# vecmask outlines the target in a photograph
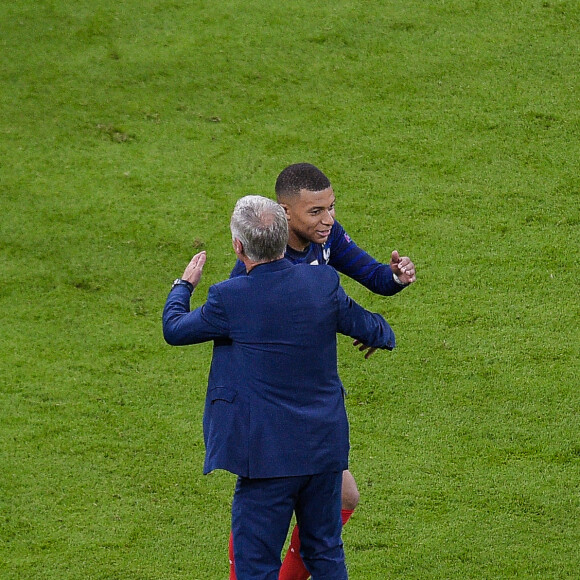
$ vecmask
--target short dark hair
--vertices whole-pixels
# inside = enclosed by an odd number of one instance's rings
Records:
[[[286,167],[279,175],[276,182],[275,189],[277,197],[299,194],[302,189],[318,192],[331,187],[330,181],[324,173],[314,165],[307,163],[298,163]]]

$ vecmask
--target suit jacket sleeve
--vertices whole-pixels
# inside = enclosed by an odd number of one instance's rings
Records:
[[[337,295],[339,312],[339,320],[338,331],[342,334],[346,335],[358,340],[365,345],[370,347],[391,350],[395,349],[395,336],[391,327],[381,315],[366,310],[348,296],[339,284],[337,291]]]
[[[229,325],[218,289],[214,286],[210,287],[206,304],[190,312],[190,293],[184,286],[176,286],[169,294],[163,312],[163,335],[168,344],[175,346],[194,344],[229,337]]]

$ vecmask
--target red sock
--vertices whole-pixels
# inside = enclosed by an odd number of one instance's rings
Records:
[[[237,580],[235,571],[234,556],[233,540],[233,536],[232,532],[230,532],[228,552],[229,558],[229,580]]]
[[[354,512],[354,508],[353,510],[342,509],[341,512],[342,525],[344,526],[348,521]]]
[[[291,538],[289,548],[282,565],[279,576],[279,580],[308,580],[310,574],[304,565],[300,555],[300,543],[298,526],[295,526]],[[341,516],[343,527],[347,522],[355,510],[350,510],[342,509]],[[231,575],[229,580],[232,580]]]
[[[310,578],[310,574],[303,564],[300,554],[300,549],[299,530],[297,524],[293,530],[288,551],[283,561],[279,576],[279,580],[306,580]]]

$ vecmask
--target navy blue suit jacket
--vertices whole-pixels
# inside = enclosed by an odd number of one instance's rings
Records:
[[[213,340],[214,346],[203,421],[206,450],[204,474],[216,469],[224,469],[244,477],[265,478],[304,475],[343,470],[348,467],[349,438],[343,387],[337,372],[337,333],[348,335],[371,347],[392,349],[395,345],[393,330],[380,315],[368,312],[347,296],[339,283],[339,277],[333,268],[325,266],[293,265],[286,258],[254,267],[248,275],[229,279],[210,287],[206,304],[191,312],[189,308],[190,296],[186,286],[177,286],[170,292],[163,313],[163,335],[170,345],[184,345]]]

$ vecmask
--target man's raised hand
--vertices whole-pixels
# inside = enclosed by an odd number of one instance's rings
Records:
[[[186,280],[192,284],[194,288],[197,286],[201,278],[204,265],[206,261],[206,252],[202,251],[194,256],[186,268],[182,277],[182,279]]]

